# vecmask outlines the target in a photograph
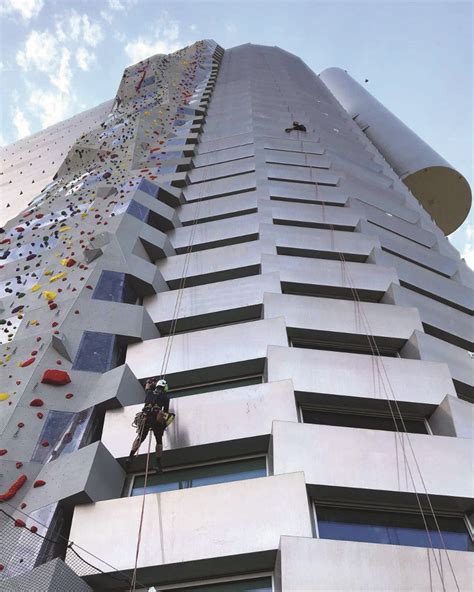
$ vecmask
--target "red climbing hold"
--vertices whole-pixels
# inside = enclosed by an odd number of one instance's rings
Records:
[[[26,475],[22,474],[12,485],[6,492],[0,495],[0,501],[7,501],[11,499],[24,484],[27,479]]]
[[[73,393],[67,393],[65,396],[66,399],[70,399],[74,396]]]
[[[15,465],[17,469],[20,469],[23,465],[23,463],[19,461],[15,463]]]
[[[49,442],[47,440],[43,440],[41,443],[41,446],[46,447],[50,446],[49,445]]]
[[[42,412],[39,412],[36,414],[39,419],[42,419],[44,416]]]
[[[27,504],[24,502],[23,501],[20,505],[20,509],[23,509],[27,507]]]
[[[43,480],[36,480],[33,485],[34,488],[36,488],[44,486],[47,483]]]
[[[35,362],[35,357],[32,357],[27,360],[19,364],[19,366],[23,368],[28,366]]]
[[[6,449],[0,449],[0,456],[5,456],[3,455],[7,454],[8,450]]]
[[[37,527],[33,525],[33,526],[30,527],[30,531],[33,533],[36,533],[38,529],[37,528]]]
[[[19,422],[17,425],[18,428],[23,428],[25,424],[23,422]]]
[[[71,380],[67,372],[61,370],[49,369],[44,372],[40,383],[47,384],[56,386],[60,386],[65,385],[71,382]]]
[[[37,399],[33,399],[30,403],[30,406],[35,407],[39,407],[43,406],[44,403],[42,399],[36,398]]]
[[[26,525],[26,524],[22,519],[16,518],[14,524],[16,527],[25,527]]]
[[[72,258],[70,258],[66,261],[65,266],[67,267],[71,267],[77,262]]]

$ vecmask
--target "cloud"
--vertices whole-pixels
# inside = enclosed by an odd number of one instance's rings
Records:
[[[74,100],[69,93],[59,92],[32,87],[29,94],[28,101],[28,106],[32,112],[36,113],[40,121],[42,129],[63,120],[71,115],[71,111],[74,104]]]
[[[75,58],[76,58],[76,62],[79,68],[84,71],[88,71],[92,63],[96,60],[96,56],[86,48],[84,46],[80,46],[76,51]]]
[[[16,107],[13,117],[13,123],[16,129],[17,133],[17,140],[27,136],[31,134],[30,128],[30,124],[25,115],[23,111]]]
[[[28,21],[34,17],[36,17],[42,9],[44,5],[44,0],[2,0],[0,4],[0,14],[19,14],[24,21]]]
[[[153,55],[159,53],[171,53],[181,48],[184,44],[179,41],[180,29],[178,22],[170,18],[168,13],[165,10],[158,21],[153,26],[153,33],[148,36],[140,36],[136,39],[128,43],[125,47],[125,53],[130,59],[132,64],[136,63]]]
[[[93,47],[97,46],[104,38],[104,33],[99,22],[93,21],[85,14],[80,14],[73,10],[68,15],[56,20],[56,33],[58,40],[64,43],[77,42],[79,41],[84,44]]]
[[[462,255],[466,262],[469,267],[474,271],[474,241],[473,243],[474,235],[474,224],[468,222],[465,233],[466,239],[463,250]]]

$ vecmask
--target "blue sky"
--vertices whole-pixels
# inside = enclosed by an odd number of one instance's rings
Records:
[[[473,6],[471,2],[441,1],[405,2],[401,1],[343,2],[252,0],[229,1],[175,0],[171,2],[144,0],[0,0],[1,37],[0,50],[1,146],[9,143],[113,97],[125,67],[154,53],[168,53],[201,38],[213,38],[225,48],[248,42],[279,46],[298,55],[316,72],[330,66],[342,67],[358,80],[370,79],[366,87],[372,93],[463,174],[473,187],[472,138]],[[474,269],[474,218],[471,212],[470,219],[450,238]]]

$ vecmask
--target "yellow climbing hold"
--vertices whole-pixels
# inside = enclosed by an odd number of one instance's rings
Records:
[[[35,284],[33,287],[32,285],[31,292],[37,292],[40,288],[41,290],[41,284]]]
[[[46,270],[43,274],[47,276],[52,275],[53,271],[51,270]]]
[[[30,325],[37,325],[39,324],[38,320],[34,319],[33,319],[31,320],[30,321]]]
[[[48,300],[53,300],[57,297],[57,293],[52,291],[45,291],[42,293],[44,298]]]
[[[64,271],[63,271],[51,277],[49,281],[51,283],[57,281],[57,280],[62,278],[68,274]]]
[[[71,229],[72,228],[68,226],[64,226],[60,228],[59,227],[59,232],[64,232]]]
[[[7,393],[0,393],[0,401],[4,401],[8,399],[11,396]]]

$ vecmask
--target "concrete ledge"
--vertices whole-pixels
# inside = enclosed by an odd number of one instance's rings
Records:
[[[442,562],[445,583],[443,587],[431,550],[422,548],[343,541],[282,536],[278,558],[276,578],[280,585],[277,589],[281,592],[378,592],[382,591],[399,592],[415,591],[432,592],[453,591],[457,589],[444,552],[435,551],[437,560]],[[458,581],[459,589],[466,592],[472,588],[472,553],[449,550],[449,557]]]

